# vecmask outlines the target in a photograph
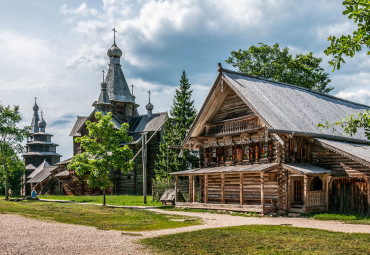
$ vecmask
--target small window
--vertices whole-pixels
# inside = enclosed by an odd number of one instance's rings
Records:
[[[323,184],[320,178],[316,176],[311,182],[311,191],[319,191],[323,189]]]

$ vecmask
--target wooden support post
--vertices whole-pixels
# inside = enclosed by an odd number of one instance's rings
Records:
[[[264,173],[263,170],[260,174],[261,188],[260,186],[261,192],[261,202],[262,210],[264,210],[265,199],[264,192]]]
[[[193,176],[189,175],[189,202],[192,202],[192,177]]]
[[[143,174],[143,201],[145,205],[147,202],[147,171],[146,167],[147,163],[147,147],[146,142],[147,138],[147,134],[142,134],[142,156]]]
[[[327,176],[326,179],[327,180],[326,183],[326,194],[325,192],[326,198],[325,196],[326,200],[326,212],[330,211],[329,210],[329,192],[330,182],[332,177],[331,176]]]
[[[178,201],[178,177],[176,174],[175,179],[175,205]]]
[[[287,210],[289,210],[291,202],[292,197],[291,192],[292,194],[291,189],[292,191],[291,182],[291,177],[290,177],[288,172],[287,188]]]
[[[196,202],[196,176],[194,175],[191,177],[193,178],[192,182],[192,186],[193,192],[192,191],[193,198],[193,200],[192,198],[193,202]]]
[[[208,203],[208,175],[205,175],[205,179],[204,194],[204,203]]]
[[[226,204],[225,193],[225,174],[222,173],[221,176],[221,181],[222,179],[221,186],[221,202],[222,204]]]
[[[306,212],[306,209],[308,201],[308,176],[306,175],[304,175],[304,182],[303,197],[304,204],[303,211]]]
[[[244,175],[241,171],[240,176],[240,205],[243,205],[244,203],[244,194],[243,190],[244,192],[243,185],[243,179]]]
[[[367,184],[368,198],[368,216],[370,216],[370,177],[368,177],[367,180]]]

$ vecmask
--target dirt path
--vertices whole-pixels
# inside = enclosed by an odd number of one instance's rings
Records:
[[[146,238],[169,234],[193,231],[204,229],[233,226],[261,224],[266,225],[287,225],[297,227],[313,228],[334,231],[353,233],[370,233],[370,225],[362,225],[346,224],[334,221],[320,221],[312,219],[302,218],[274,217],[249,217],[233,216],[225,214],[197,213],[189,212],[167,211],[158,209],[146,208],[148,210],[160,213],[182,215],[202,218],[205,224],[181,228],[163,230],[144,232],[134,232],[142,236],[123,235],[121,231],[111,231],[99,230],[93,227],[82,226],[36,220],[10,214],[0,214],[0,254],[56,254],[60,255],[67,254],[150,254],[150,252],[136,242],[142,238]]]
[[[296,227],[311,228],[340,232],[353,233],[370,233],[370,225],[347,224],[336,221],[321,221],[313,219],[304,218],[278,217],[250,217],[234,216],[226,214],[198,213],[190,212],[166,211],[159,209],[148,209],[148,210],[161,213],[181,215],[202,218],[205,224],[186,227],[185,228],[169,229],[147,232],[137,232],[143,235],[143,237],[151,237],[169,234],[174,234],[176,233],[193,231],[210,228],[214,228],[245,225],[284,225]]]

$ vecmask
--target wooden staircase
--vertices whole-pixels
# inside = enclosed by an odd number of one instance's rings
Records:
[[[303,204],[292,204],[288,211],[292,213],[304,213]]]

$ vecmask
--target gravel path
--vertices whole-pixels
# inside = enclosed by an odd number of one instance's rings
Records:
[[[53,254],[61,255],[68,254],[112,254],[151,254],[135,242],[141,237],[124,235],[119,231],[112,231],[98,230],[93,227],[41,221],[22,217],[17,215],[7,214],[0,214],[0,254],[4,255],[7,254],[28,254],[26,255]]]
[[[370,233],[370,225],[362,225],[346,224],[334,221],[320,221],[312,219],[302,218],[274,217],[249,217],[233,216],[225,214],[200,213],[171,211],[166,211],[158,209],[146,208],[148,210],[161,213],[182,215],[202,218],[205,224],[201,225],[172,229],[144,232],[132,232],[140,235],[134,236],[124,234],[120,231],[112,231],[98,230],[92,227],[42,221],[22,217],[17,215],[7,214],[0,214],[0,254],[56,254],[60,255],[65,254],[151,254],[144,246],[137,244],[138,239],[178,233],[193,231],[204,229],[233,226],[261,224],[266,225],[286,225],[298,227],[314,228],[333,231],[353,233]]]

